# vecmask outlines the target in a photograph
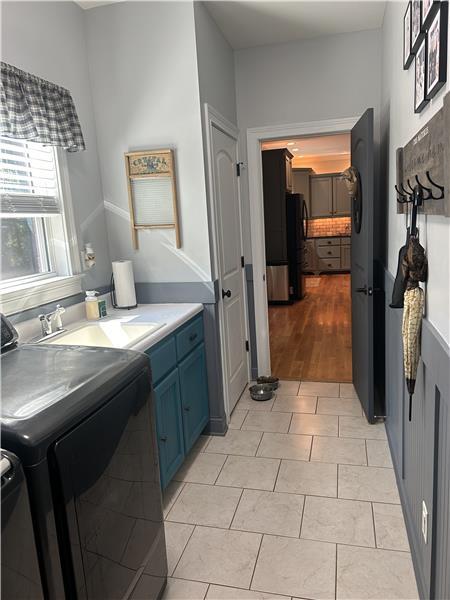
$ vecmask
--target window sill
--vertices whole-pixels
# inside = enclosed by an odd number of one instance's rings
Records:
[[[80,274],[75,276],[53,277],[36,282],[25,284],[12,288],[0,290],[0,311],[6,315],[16,314],[28,309],[59,300],[79,293],[82,291]]]

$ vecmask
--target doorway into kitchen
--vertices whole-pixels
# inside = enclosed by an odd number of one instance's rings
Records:
[[[267,280],[268,326],[271,373],[282,379],[352,382],[351,284],[350,279],[351,226],[350,197],[341,173],[350,166],[350,133],[337,133],[330,135],[319,135],[261,141],[264,210],[265,250]]]

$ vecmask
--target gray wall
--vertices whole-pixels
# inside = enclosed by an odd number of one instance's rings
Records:
[[[194,9],[195,27],[199,84],[201,104],[207,103],[211,105],[230,121],[237,124],[235,86],[234,57],[233,50],[208,12],[204,2],[194,1]]]
[[[235,53],[238,126],[241,132],[242,155],[246,161],[246,128],[295,123],[360,115],[369,107],[373,107],[378,122],[380,98],[381,64],[381,35],[379,30],[324,37],[310,40],[240,50]],[[251,256],[247,174],[244,170],[242,189],[245,235],[245,256]]]
[[[398,251],[405,239],[405,217],[396,213],[395,176],[395,152],[398,147],[406,144],[414,135],[442,106],[445,93],[450,90],[450,82],[441,90],[419,115],[414,114],[414,62],[407,72],[402,69],[402,38],[401,31],[406,2],[387,2],[383,28],[382,125],[383,138],[382,143],[383,157],[386,163],[385,184],[384,192],[387,199],[388,237],[387,262],[388,270],[394,275],[396,271]],[[421,242],[426,247],[429,264],[429,271],[427,288],[427,318],[448,344],[450,340],[450,320],[449,316],[450,294],[450,219],[440,216],[421,216],[418,220]],[[447,56],[450,62],[450,44]]]
[[[76,106],[87,148],[85,152],[67,153],[70,183],[80,251],[85,242],[92,242],[97,254],[97,265],[85,273],[83,285],[85,289],[101,287],[109,282],[111,268],[109,256],[105,216],[99,169],[96,135],[85,42],[84,11],[73,2],[1,2],[2,27],[1,44],[1,56],[2,60],[24,70],[49,80],[70,90]]]
[[[402,347],[401,332],[402,310],[388,308],[394,279],[387,270],[385,276],[386,300],[386,427],[403,507],[420,596],[425,600],[430,598],[438,600],[450,598],[450,460],[450,387],[449,372],[450,356],[449,347],[428,320],[424,320],[422,331],[422,350],[413,402],[412,421],[408,420],[409,397],[405,388],[402,363]],[[423,540],[421,525],[423,500],[426,504],[428,513],[428,543]]]
[[[124,2],[86,10],[87,40],[103,190],[110,240],[111,259],[127,258],[133,260],[136,282],[187,282],[211,280],[210,258],[197,63],[193,3],[189,2]],[[175,150],[182,248],[176,249],[174,230],[148,230],[139,233],[139,252],[132,249],[123,154],[127,151],[171,147]]]

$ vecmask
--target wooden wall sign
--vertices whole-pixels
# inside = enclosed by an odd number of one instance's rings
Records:
[[[418,179],[423,186],[432,188],[427,175],[427,171],[434,182],[444,187],[444,197],[440,199],[430,199],[425,201],[419,212],[429,214],[450,216],[450,91],[444,98],[444,105],[417,133],[404,147],[397,150],[397,187],[409,191],[409,186],[415,187]],[[397,203],[397,213],[406,212],[406,204]],[[432,191],[436,193],[436,187]]]
[[[168,149],[125,153],[125,161],[133,244],[134,248],[138,250],[138,231],[144,229],[175,229],[176,243],[177,248],[181,247],[178,217],[174,160],[173,150]]]

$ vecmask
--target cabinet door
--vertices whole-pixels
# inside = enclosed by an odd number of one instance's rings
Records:
[[[346,270],[350,270],[351,266],[351,246],[347,245],[343,245],[342,247],[341,245],[341,269]]]
[[[311,177],[311,206],[310,215],[312,218],[317,217],[327,217],[332,215],[333,207],[333,194],[332,177],[326,176],[328,177]]]
[[[156,421],[159,455],[161,484],[164,489],[183,461],[185,453],[184,448],[180,390],[178,369],[175,369],[154,388],[155,400]]]
[[[345,183],[340,176],[335,176],[337,177],[333,177],[333,212],[335,216],[350,216],[351,210],[351,202],[347,187],[346,187]]]
[[[184,441],[185,452],[187,453],[193,445],[208,422],[209,416],[209,410],[205,352],[205,348],[203,342],[199,347],[188,355],[179,365],[179,374],[181,390],[182,417],[183,421]]]
[[[287,261],[286,207],[286,203],[285,199],[286,189],[285,172],[286,168],[284,155],[278,150],[268,150],[262,152],[263,166],[264,217],[265,227],[265,236],[266,262]]]
[[[291,192],[292,192],[292,164],[291,160],[289,156],[285,155],[286,179],[286,191]]]
[[[305,202],[307,206],[309,216],[311,211],[310,206],[310,174],[308,171],[296,170],[294,169],[292,172],[292,183],[293,193],[298,193],[302,194]]]

